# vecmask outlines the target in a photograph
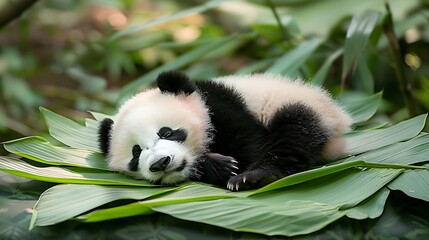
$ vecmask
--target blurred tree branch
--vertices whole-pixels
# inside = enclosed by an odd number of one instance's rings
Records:
[[[1,29],[14,19],[18,17],[35,3],[39,0],[8,0],[3,3],[0,7],[0,29]]]
[[[392,13],[390,9],[390,6],[386,0],[385,2],[386,14],[383,25],[383,30],[385,34],[389,44],[389,50],[392,56],[393,60],[392,66],[395,72],[400,90],[410,117],[416,116],[417,112],[416,108],[417,104],[414,99],[412,94],[413,90],[411,82],[407,80],[407,79],[401,54],[403,51],[400,47],[398,40],[394,32]]]

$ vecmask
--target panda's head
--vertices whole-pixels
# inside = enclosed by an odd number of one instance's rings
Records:
[[[205,152],[210,140],[210,123],[209,112],[194,83],[185,75],[181,73],[171,71],[162,73],[157,78],[158,88],[139,93],[124,103],[120,108],[114,119],[104,119],[101,123],[99,129],[99,138],[100,148],[107,157],[109,167],[113,170],[121,172],[139,179],[145,179],[152,182],[164,184],[170,184],[183,181],[196,174],[195,170],[196,162],[201,155]]]

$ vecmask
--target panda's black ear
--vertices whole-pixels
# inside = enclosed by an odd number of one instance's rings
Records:
[[[183,73],[176,71],[167,71],[159,74],[157,78],[157,84],[162,93],[172,93],[177,95],[178,94],[183,93],[187,95],[191,94],[196,90],[196,86],[194,82],[190,80],[188,76]]]
[[[106,157],[109,152],[111,137],[111,132],[114,121],[113,120],[109,118],[105,118],[100,124],[98,130],[98,137],[99,147],[102,152]]]

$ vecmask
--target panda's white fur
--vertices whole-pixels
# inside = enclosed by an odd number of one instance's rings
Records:
[[[228,110],[230,103],[232,109],[239,109],[243,123],[257,126],[258,122],[269,130],[272,119],[285,107],[298,103],[305,107],[303,114],[311,119],[314,114],[316,123],[310,129],[320,130],[315,140],[324,142],[323,149],[320,153],[326,159],[336,158],[343,152],[345,145],[342,135],[349,130],[352,121],[348,114],[337,105],[326,91],[318,87],[284,77],[266,74],[259,74],[221,77],[211,80],[205,84],[198,82],[194,85],[185,75],[175,72],[168,72],[158,78],[158,88],[138,93],[123,104],[111,124],[106,122],[100,129],[100,146],[107,155],[108,163],[110,168],[137,178],[165,184],[172,184],[189,179],[194,179],[225,186],[228,179],[228,187],[233,190],[257,187],[266,184],[287,174],[285,170],[273,171],[273,176],[268,172],[259,171],[254,162],[263,159],[234,159],[246,155],[249,148],[239,146],[237,140],[229,139],[227,129],[240,129],[240,121],[230,122],[234,118],[235,110]],[[167,140],[159,137],[158,132],[163,127],[174,129],[184,129],[187,134],[186,140],[182,142]],[[250,151],[249,156],[257,158],[259,149],[252,148],[264,148],[264,143],[259,144],[246,139],[246,134],[253,133],[253,129],[245,129],[237,139],[249,141]],[[155,172],[148,169],[156,162],[166,156],[171,158],[165,170]],[[133,157],[132,149],[137,144],[141,149],[135,170],[130,171],[130,161]],[[255,121],[245,117],[247,112],[254,116]],[[256,141],[261,139],[256,135],[262,129],[255,129]],[[236,156],[234,150],[236,144],[239,149]],[[266,156],[276,154],[267,150]],[[277,156],[273,155],[273,161],[279,161]],[[234,124],[233,128],[222,125]],[[274,168],[274,163],[266,168]],[[242,100],[245,106],[239,107]],[[223,114],[230,114],[230,116],[218,116]],[[222,108],[216,108],[219,103]],[[256,179],[252,184],[251,178]],[[242,173],[235,177],[236,173]],[[217,126],[212,122],[216,121]],[[284,138],[288,138],[287,133]]]

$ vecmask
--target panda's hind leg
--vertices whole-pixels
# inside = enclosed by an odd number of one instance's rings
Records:
[[[286,105],[278,110],[267,126],[269,141],[265,149],[266,153],[264,158],[253,163],[242,173],[229,179],[227,186],[230,190],[236,191],[261,187],[286,176],[309,169],[310,167],[321,163],[323,148],[328,139],[328,135],[321,125],[318,115],[309,107],[301,103],[295,103]]]

